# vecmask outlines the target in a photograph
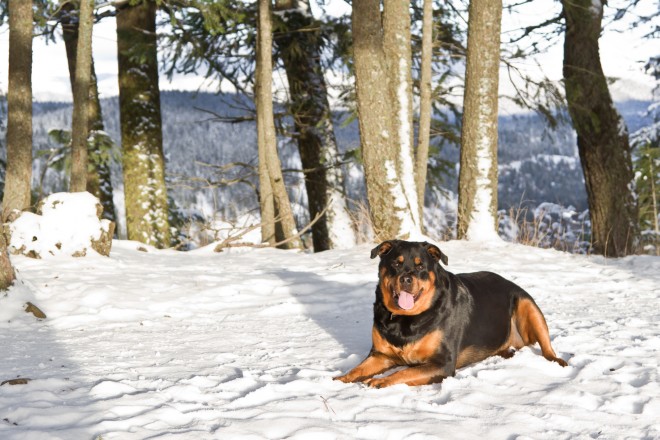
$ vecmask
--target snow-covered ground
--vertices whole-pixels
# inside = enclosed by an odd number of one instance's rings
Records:
[[[377,274],[377,260],[369,260],[370,246],[313,254],[271,249],[246,249],[212,253],[212,246],[189,252],[158,251],[133,242],[115,240],[110,258],[93,255],[82,258],[62,257],[39,260],[12,256],[20,280],[0,301],[0,381],[21,377],[32,379],[26,385],[0,385],[0,439],[233,439],[237,438],[352,439],[566,439],[571,438],[628,439],[660,438],[660,386],[657,379],[660,356],[660,257],[641,256],[607,260],[502,243],[484,245],[459,241],[439,243],[453,272],[492,270],[514,280],[534,296],[548,320],[553,347],[570,365],[565,369],[540,357],[538,348],[525,348],[511,359],[493,358],[461,370],[440,384],[412,388],[402,385],[380,390],[331,380],[357,364],[370,348],[371,311]],[[49,315],[42,321],[21,310],[29,300]]]

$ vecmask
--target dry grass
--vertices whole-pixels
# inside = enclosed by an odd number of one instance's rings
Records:
[[[584,219],[579,220],[579,229],[570,228],[568,223],[559,218],[558,222],[553,220],[549,213],[542,210],[535,215],[529,211],[528,207],[521,206],[509,208],[508,217],[517,227],[515,242],[526,245],[543,248],[551,248],[571,253],[590,253],[589,236],[588,227]]]

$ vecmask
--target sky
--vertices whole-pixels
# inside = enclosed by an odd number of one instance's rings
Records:
[[[626,79],[611,87],[615,99],[627,98],[650,99],[653,85],[652,78],[641,70],[643,65],[652,55],[657,55],[657,40],[645,40],[640,38],[640,32],[625,31],[621,32],[605,32],[600,42],[602,66],[607,76]],[[61,101],[70,101],[72,97],[70,89],[64,44],[60,41],[56,43],[46,43],[43,38],[36,38],[33,47],[33,98],[38,101],[54,100]],[[118,95],[116,52],[116,39],[114,18],[106,18],[93,28],[93,45],[95,66],[98,78],[101,97],[109,97]],[[503,41],[511,35],[510,31],[522,25],[541,22],[559,11],[559,3],[552,0],[539,0],[514,14],[505,11],[503,17]],[[560,80],[562,75],[562,38],[546,52],[533,60],[527,60],[517,63],[520,68],[535,75],[539,75],[539,66],[551,80]],[[217,91],[217,84],[206,81],[201,77],[177,75],[171,82],[161,75],[160,89],[195,90]],[[0,90],[7,91],[8,28],[6,23],[0,30]],[[340,0],[333,0],[330,7],[333,14],[350,13],[347,4]],[[654,0],[642,0],[638,10],[648,13],[658,6]],[[501,93],[509,93],[512,89],[507,75],[503,70],[500,81]],[[624,0],[610,1],[610,4],[619,4]],[[607,13],[612,14],[613,8],[606,8]],[[617,25],[617,29],[625,29],[624,25]]]

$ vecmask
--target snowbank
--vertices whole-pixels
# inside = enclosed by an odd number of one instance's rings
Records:
[[[18,218],[8,225],[8,231],[10,238],[8,249],[11,254],[21,254],[35,258],[62,256],[72,256],[76,257],[85,256],[91,249],[103,255],[109,255],[114,229],[114,224],[108,220],[101,220],[102,206],[97,198],[91,194],[86,192],[78,193],[55,193],[42,200],[37,209],[37,213],[23,212]]]

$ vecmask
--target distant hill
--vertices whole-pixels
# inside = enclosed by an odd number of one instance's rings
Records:
[[[209,216],[216,212],[226,218],[234,218],[241,212],[257,209],[256,193],[248,184],[238,183],[219,189],[211,189],[222,177],[214,167],[236,162],[257,165],[255,122],[217,122],[212,113],[229,118],[250,116],[251,103],[232,95],[170,91],[162,93],[163,135],[170,195],[183,215]],[[578,157],[574,132],[567,123],[553,130],[536,114],[501,117],[499,131],[499,161],[500,169],[499,204],[501,209],[522,205],[534,207],[546,201],[566,206],[573,205],[579,212],[587,208],[583,179]],[[71,103],[41,102],[34,104],[34,138],[35,152],[57,147],[47,136],[50,129],[71,129]],[[631,132],[651,123],[645,112],[650,103],[643,101],[627,101],[616,104]],[[116,143],[120,144],[118,102],[116,97],[101,100],[106,130]],[[337,120],[336,129],[340,149],[343,153],[360,145],[356,122],[344,126]],[[364,188],[359,164],[352,164],[347,167],[347,191],[353,199],[363,198]],[[295,145],[284,141],[280,146],[284,169],[300,169],[300,163]],[[65,190],[65,179],[61,172],[47,170],[44,175],[44,193]],[[306,198],[299,173],[287,173],[287,180],[292,191],[292,202],[304,206]],[[225,178],[245,177],[246,181],[257,182],[254,170],[244,168],[227,172]],[[443,159],[457,164],[459,152],[456,146],[446,146],[439,152]],[[46,157],[40,154],[35,160],[34,178],[36,185],[45,166]],[[121,173],[119,163],[113,166],[113,187],[121,189]],[[445,178],[446,190],[456,193],[456,172]],[[4,131],[1,135],[0,157],[5,157]],[[121,193],[115,196],[121,209]]]

